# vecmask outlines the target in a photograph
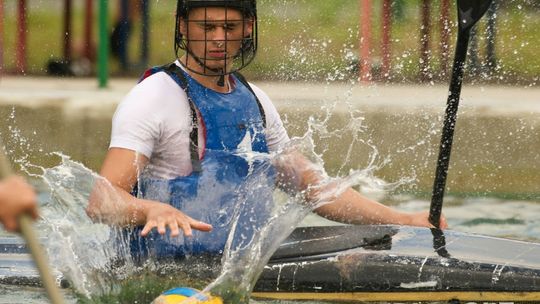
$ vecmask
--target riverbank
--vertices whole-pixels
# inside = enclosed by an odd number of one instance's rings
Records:
[[[448,87],[444,85],[403,85],[381,84],[317,84],[301,82],[256,82],[255,84],[264,90],[273,100],[277,108],[304,108],[317,107],[324,103],[340,100],[347,100],[356,106],[371,109],[383,109],[389,111],[401,112],[405,109],[419,108],[436,110],[445,106]],[[110,115],[109,110],[115,107],[136,83],[137,79],[112,79],[107,88],[99,89],[95,79],[35,77],[2,77],[0,81],[0,105],[19,105],[29,107],[36,107],[54,104],[63,106],[66,111],[81,110]],[[540,87],[468,86],[464,85],[461,106],[465,109],[477,109],[479,115],[494,113],[501,115],[540,114]],[[335,110],[346,110],[341,107]]]

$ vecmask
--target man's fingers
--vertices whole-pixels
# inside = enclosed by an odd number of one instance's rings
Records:
[[[442,216],[440,222],[441,229],[447,229],[448,227],[448,223],[445,217]]]
[[[171,232],[169,236],[176,237],[179,235],[179,231],[178,226],[176,222],[170,222],[168,225],[168,226]]]
[[[36,208],[32,208],[29,210],[29,214],[34,220],[38,219],[39,215],[38,210]]]
[[[160,235],[164,235],[166,233],[165,224],[162,220],[159,220],[157,226],[157,230]]]
[[[208,232],[212,230],[213,228],[211,225],[200,221],[195,220],[191,220],[191,222],[190,224],[192,228],[202,231]]]
[[[192,236],[192,230],[190,224],[185,220],[187,219],[182,219],[184,220],[179,220],[178,223],[180,227],[183,231],[185,236],[190,237]]]
[[[192,229],[208,232],[214,228],[212,226],[206,223],[199,221],[193,219],[188,216],[181,214],[174,219],[168,220],[162,220],[158,218],[157,220],[151,220],[146,223],[141,232],[141,236],[146,237],[154,227],[156,228],[159,234],[164,235],[166,234],[167,228],[170,230],[170,236],[177,237],[180,233],[180,229],[182,230],[184,235],[190,237],[193,235]]]
[[[17,222],[15,220],[8,218],[9,219],[5,219],[4,224],[4,228],[9,232],[14,232],[16,231],[18,227],[17,226]]]
[[[448,228],[448,224],[446,220],[442,215],[439,222],[439,227],[436,227],[428,221],[429,225],[429,228],[435,228],[443,230]]]
[[[148,222],[147,222],[145,226],[144,226],[142,231],[141,232],[141,236],[147,236],[150,231],[156,226],[154,221],[150,221]]]

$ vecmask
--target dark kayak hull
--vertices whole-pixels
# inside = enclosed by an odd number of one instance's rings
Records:
[[[254,296],[258,298],[298,300],[344,301],[443,301],[455,299],[463,301],[540,301],[540,244],[448,231],[442,233],[438,230],[393,226],[332,226],[328,227],[305,227],[296,229],[278,249],[262,273],[254,289]],[[22,243],[13,239],[0,240],[0,283],[20,285],[39,284],[39,277]]]
[[[280,248],[263,272],[254,289],[256,297],[279,299],[345,301],[444,301],[456,299],[463,301],[485,300],[498,301],[531,301],[540,300],[540,244],[447,231],[443,234],[437,230],[390,226],[338,226],[325,228],[310,227],[297,229]]]

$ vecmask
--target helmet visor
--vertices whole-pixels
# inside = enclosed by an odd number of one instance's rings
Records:
[[[183,8],[179,8],[179,14],[177,18],[177,26],[176,45],[177,57],[179,49],[185,50],[183,63],[187,68],[197,73],[205,75],[221,75],[228,74],[241,69],[249,64],[255,56],[257,43],[257,23],[254,11],[246,10],[247,3],[253,3],[254,1],[243,0],[231,1],[188,1],[190,5],[185,4]]]

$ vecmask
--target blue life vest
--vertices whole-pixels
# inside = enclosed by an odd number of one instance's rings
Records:
[[[173,238],[169,236],[169,230],[165,236],[159,235],[155,229],[146,237],[140,237],[141,226],[131,232],[131,251],[136,257],[181,258],[191,254],[210,253],[222,253],[226,245],[230,232],[234,229],[229,245],[233,249],[249,244],[255,232],[264,225],[273,204],[272,195],[274,188],[274,178],[273,169],[269,161],[268,149],[265,136],[265,118],[259,101],[243,77],[238,74],[231,75],[236,86],[230,93],[220,93],[203,86],[173,63],[162,67],[154,68],[145,73],[143,79],[157,72],[166,72],[186,93],[190,104],[194,127],[191,133],[191,156],[194,170],[189,176],[176,178],[171,180],[140,180],[138,184],[138,197],[168,203],[194,219],[211,224],[214,229],[210,232],[193,231],[193,238],[179,237]],[[196,111],[200,113],[205,132],[205,145],[202,160],[199,160]]]

